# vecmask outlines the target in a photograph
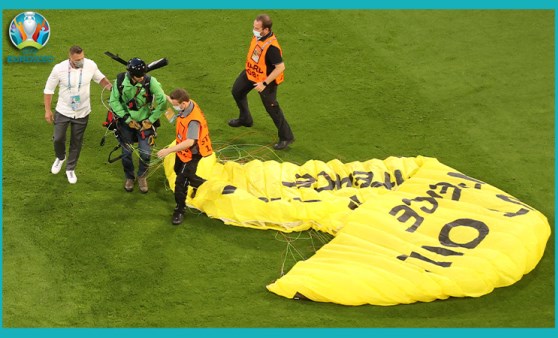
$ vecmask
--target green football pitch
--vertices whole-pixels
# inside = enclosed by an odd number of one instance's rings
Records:
[[[298,260],[308,258],[314,252],[307,239],[311,232],[288,236],[302,256],[285,256],[288,240],[277,232],[231,226],[193,210],[179,228],[169,224],[174,201],[162,168],[151,171],[149,194],[124,192],[124,178],[120,162],[109,164],[106,157],[117,141],[110,134],[105,147],[100,146],[106,112],[100,87],[92,83],[92,112],[77,170],[78,184],[69,185],[63,172],[55,176],[49,172],[53,160],[52,127],[44,121],[43,88],[54,63],[3,63],[2,148],[3,173],[2,256],[2,323],[5,328],[32,327],[357,327],[361,328],[478,327],[554,327],[554,233],[538,266],[515,284],[478,298],[460,298],[386,307],[369,305],[353,307],[287,299],[273,294],[265,288]],[[542,212],[554,225],[554,50],[554,11],[542,10],[273,10],[274,30],[282,46],[286,69],[284,83],[279,87],[278,98],[297,140],[287,151],[276,152],[280,160],[301,164],[311,159],[349,162],[396,156],[427,156],[501,189]],[[251,129],[232,129],[226,122],[239,114],[231,94],[232,83],[243,68],[257,10],[39,10],[51,25],[50,41],[38,54],[54,56],[56,63],[65,59],[70,46],[78,43],[111,81],[124,67],[103,54],[108,50],[125,58],[140,57],[147,61],[168,57],[169,65],[153,72],[166,92],[184,86],[205,111],[214,144],[266,146],[276,142],[276,130],[255,92],[248,95],[255,122]],[[160,148],[174,140],[174,126],[162,119],[156,147]],[[3,38],[3,57],[20,54],[7,38]],[[3,10],[4,27],[23,10]],[[270,150],[259,154],[264,159],[278,159]]]

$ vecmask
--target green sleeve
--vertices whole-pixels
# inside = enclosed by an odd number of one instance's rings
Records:
[[[120,101],[120,95],[118,90],[117,81],[115,80],[112,88],[110,97],[109,104],[114,113],[121,118],[125,116],[127,112],[124,107]],[[129,117],[125,122],[128,123],[130,119]]]
[[[167,107],[167,103],[166,96],[164,92],[160,83],[156,79],[152,77],[150,87],[151,92],[154,98],[155,103],[155,107],[149,116],[149,120],[153,123],[166,111]]]

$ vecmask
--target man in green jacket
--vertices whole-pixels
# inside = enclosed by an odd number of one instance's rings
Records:
[[[129,192],[133,191],[134,183],[137,177],[140,192],[148,193],[148,188],[146,176],[150,160],[155,132],[153,125],[165,110],[167,106],[165,94],[159,82],[153,77],[147,74],[148,68],[144,61],[138,58],[134,58],[128,61],[126,74],[120,74],[115,81],[110,95],[110,105],[113,111],[118,117],[117,127],[119,132],[122,146],[122,160],[125,176],[124,189]],[[130,146],[136,141],[138,145],[140,158],[138,171],[136,176],[132,157],[132,150]]]

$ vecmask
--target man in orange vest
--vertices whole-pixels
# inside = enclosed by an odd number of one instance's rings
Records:
[[[206,180],[196,175],[197,166],[201,158],[207,156],[211,155],[213,151],[209,134],[208,125],[204,115],[198,104],[190,98],[186,90],[179,88],[173,91],[168,98],[172,104],[174,109],[179,112],[176,121],[176,145],[160,150],[157,154],[158,158],[163,158],[172,152],[176,153],[174,169],[177,176],[175,182],[175,191],[174,191],[176,206],[173,213],[172,220],[172,225],[178,225],[183,222],[185,209],[187,189],[190,184],[194,188],[193,196],[196,190]]]
[[[278,85],[283,82],[285,66],[282,57],[282,50],[272,30],[272,22],[269,16],[264,13],[256,17],[253,24],[253,36],[247,56],[245,68],[238,76],[232,88],[232,94],[239,108],[239,118],[229,120],[228,124],[232,127],[251,127],[254,123],[248,105],[247,94],[254,88],[258,91],[265,108],[278,130],[279,141],[273,147],[277,150],[284,149],[295,140],[290,127],[276,99]]]

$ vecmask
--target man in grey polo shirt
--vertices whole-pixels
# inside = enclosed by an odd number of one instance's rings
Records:
[[[53,139],[56,158],[51,168],[52,174],[57,174],[66,160],[66,173],[69,183],[74,184],[78,181],[75,171],[82,145],[84,133],[86,128],[91,110],[90,99],[90,81],[94,81],[110,91],[112,87],[111,83],[100,71],[94,61],[85,58],[83,49],[78,46],[72,46],[69,51],[69,58],[55,65],[45,85],[44,92],[45,120],[50,124],[54,123],[54,132]],[[59,93],[54,115],[52,111],[52,97],[57,86],[59,87]],[[68,155],[66,159],[66,132],[69,125],[71,129],[71,135]]]

